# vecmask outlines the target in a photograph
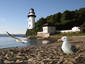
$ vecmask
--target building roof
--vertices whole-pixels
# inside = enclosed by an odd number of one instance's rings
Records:
[[[30,17],[31,16],[36,17],[35,13],[33,8],[32,7],[29,11],[28,17]]]
[[[55,26],[49,23],[46,23],[42,26]]]

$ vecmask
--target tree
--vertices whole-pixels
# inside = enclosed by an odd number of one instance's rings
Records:
[[[36,31],[42,31],[42,26],[46,23],[47,23],[46,19],[45,18],[41,18],[36,22],[35,27]]]
[[[82,32],[85,32],[85,21],[80,27]]]
[[[45,17],[47,18],[41,18],[36,22],[35,27],[35,28],[31,30],[28,30],[26,31],[26,35],[29,35],[38,34],[36,33],[42,31],[42,28],[45,23],[47,23],[51,25],[54,25],[55,26],[57,30],[61,30],[70,29],[75,26],[81,26],[81,28],[84,32],[85,30],[85,8],[80,8],[79,10],[71,11],[67,10],[62,13],[59,13],[61,12]]]

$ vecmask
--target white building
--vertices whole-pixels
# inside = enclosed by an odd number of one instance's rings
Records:
[[[70,30],[62,30],[59,32],[64,33],[68,33],[71,32],[69,33],[74,32],[80,32],[80,30],[81,32],[80,27],[75,27],[77,26],[74,27]]]
[[[31,8],[28,15],[28,29],[33,29],[35,26],[35,18],[36,16],[33,8]]]
[[[56,28],[53,26],[46,24],[42,27],[43,29],[43,33],[55,34],[54,33],[56,32]]]
[[[37,32],[37,36],[45,37],[49,37],[51,35],[49,34],[54,34],[56,32],[56,28],[53,26],[46,24],[42,27],[43,31],[41,32]]]
[[[72,31],[76,32],[80,32],[80,27],[76,27],[76,26],[72,28]]]

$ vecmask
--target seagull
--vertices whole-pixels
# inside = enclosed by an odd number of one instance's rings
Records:
[[[76,48],[74,47],[76,46],[72,46],[69,41],[67,37],[68,36],[64,36],[60,39],[64,42],[63,43],[61,47],[62,51],[67,54],[73,54],[74,53]]]
[[[28,43],[28,38],[17,38],[17,37],[10,34],[11,33],[6,32],[8,35],[9,36],[15,39],[16,39],[17,42],[22,43]]]
[[[24,43],[27,43],[28,42],[27,38],[18,38],[17,37],[16,42]]]

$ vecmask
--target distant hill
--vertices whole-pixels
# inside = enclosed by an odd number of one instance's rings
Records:
[[[11,34],[18,37],[23,37],[25,35],[23,34]],[[0,37],[8,37],[8,35],[6,34],[0,34]]]

